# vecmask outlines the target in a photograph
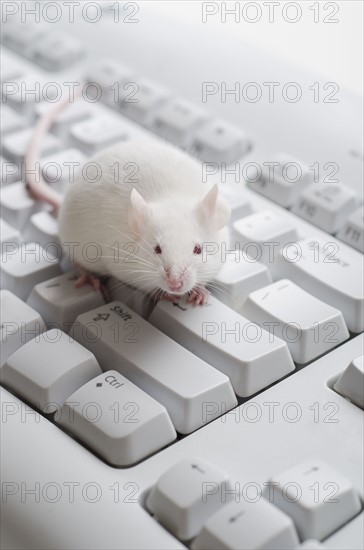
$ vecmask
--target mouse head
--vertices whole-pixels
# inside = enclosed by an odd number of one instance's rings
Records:
[[[221,244],[227,240],[227,231],[225,227],[230,217],[230,208],[220,195],[216,184],[200,200],[176,199],[176,195],[157,202],[147,202],[136,189],[132,190],[128,221],[131,229],[137,236],[140,280],[146,282],[142,285],[146,290],[159,289],[173,295],[182,295],[192,290],[195,286],[203,285],[211,280],[221,267]]]

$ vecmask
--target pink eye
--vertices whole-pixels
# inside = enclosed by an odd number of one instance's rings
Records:
[[[154,248],[154,252],[157,254],[161,254],[162,252],[162,250],[160,246],[158,245],[157,244]]]
[[[202,250],[200,245],[195,245],[193,252],[195,254],[201,254]]]

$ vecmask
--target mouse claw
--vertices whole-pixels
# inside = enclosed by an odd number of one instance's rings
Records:
[[[200,306],[205,305],[208,301],[209,296],[209,292],[204,288],[198,287],[194,287],[188,294],[187,303],[191,304],[195,306],[200,305]]]
[[[93,289],[93,290],[101,293],[105,301],[106,302],[110,301],[109,298],[108,292],[105,286],[101,282],[99,277],[83,268],[77,266],[77,270],[79,273],[77,280],[75,282],[75,288],[81,288],[86,285],[90,285]]]

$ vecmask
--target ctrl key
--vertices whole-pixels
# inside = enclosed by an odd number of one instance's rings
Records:
[[[60,425],[92,449],[109,463],[118,466],[130,466],[170,443],[176,438],[176,433],[170,418],[165,408],[158,402],[116,371],[110,370],[90,381],[75,392],[65,401],[55,420]]]

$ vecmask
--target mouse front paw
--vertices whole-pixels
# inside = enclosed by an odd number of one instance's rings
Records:
[[[187,303],[191,304],[195,306],[200,305],[205,305],[208,301],[209,296],[209,292],[206,288],[200,287],[194,287],[187,295]]]

